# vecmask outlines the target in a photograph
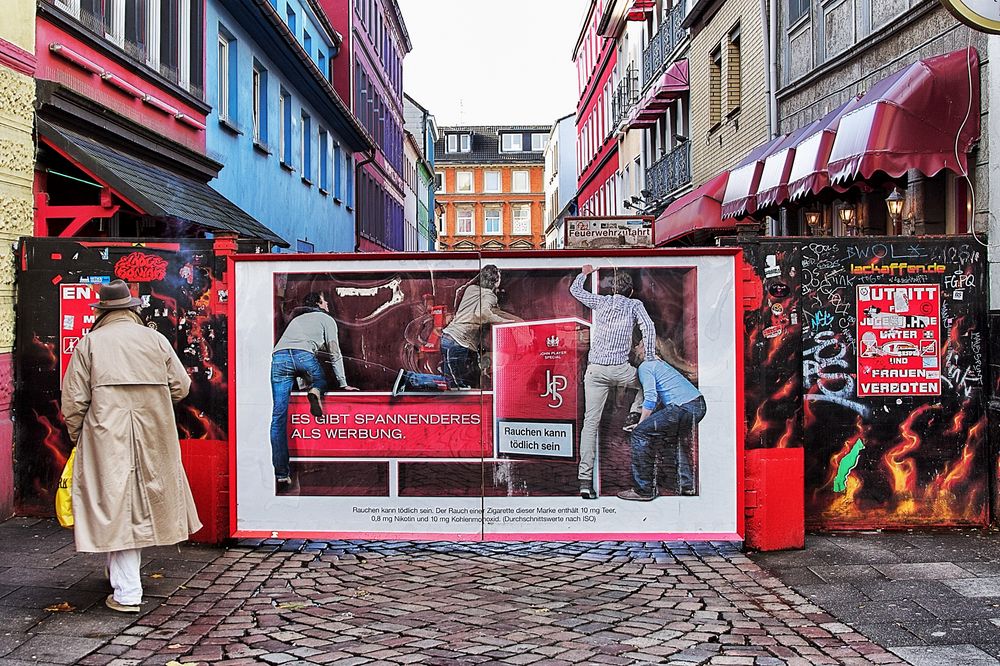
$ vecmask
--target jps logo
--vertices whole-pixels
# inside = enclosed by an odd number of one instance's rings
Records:
[[[550,408],[557,409],[563,405],[563,399],[560,393],[567,388],[568,383],[566,377],[561,375],[553,375],[551,370],[546,370],[546,391],[538,397],[551,397]]]
[[[560,340],[558,336],[554,335],[546,338],[546,343],[547,347],[553,348],[558,347]]]

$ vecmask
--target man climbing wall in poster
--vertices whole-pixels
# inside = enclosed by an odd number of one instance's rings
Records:
[[[576,277],[570,288],[571,295],[594,312],[594,324],[592,329],[588,365],[584,376],[585,414],[581,437],[578,476],[581,497],[585,499],[598,499],[594,483],[594,469],[597,451],[598,430],[610,389],[637,386],[636,369],[628,362],[635,326],[639,327],[646,345],[647,358],[655,357],[655,327],[642,302],[632,298],[633,284],[631,275],[624,271],[616,271],[612,278],[610,295],[599,295],[586,290],[584,283],[587,277],[596,271],[592,265],[583,265],[581,274]]]
[[[303,306],[293,311],[291,321],[272,351],[271,378],[273,404],[270,437],[276,484],[291,485],[287,433],[289,398],[297,379],[304,379],[309,383],[308,397],[312,416],[318,417],[323,415],[322,401],[326,380],[324,370],[317,357],[318,354],[328,354],[337,384],[344,390],[354,391],[359,390],[348,384],[339,344],[337,323],[330,313],[325,293],[313,292],[304,297]]]

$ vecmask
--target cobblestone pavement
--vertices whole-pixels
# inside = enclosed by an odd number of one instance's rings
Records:
[[[916,666],[1000,666],[1000,533],[977,530],[950,530],[946,532],[883,532],[807,536],[806,550],[755,554],[751,558],[816,604]]]
[[[0,525],[8,568],[0,601],[6,611],[1,663],[162,664],[170,662],[213,664],[404,664],[408,663],[601,664],[669,663],[684,664],[888,664],[904,662],[813,605],[759,568],[731,544],[637,543],[512,543],[316,542],[288,541],[244,542],[229,550],[185,547],[150,551],[143,570],[147,590],[145,614],[136,619],[115,614],[100,605],[108,590],[98,557],[73,554],[69,534],[48,521],[21,521]],[[44,606],[64,600],[75,606],[72,612],[44,611]]]

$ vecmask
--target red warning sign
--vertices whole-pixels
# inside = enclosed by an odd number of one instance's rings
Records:
[[[98,291],[101,284],[59,284],[60,305],[60,384],[74,349],[82,337],[89,331],[95,320],[95,313],[91,305],[99,300]]]
[[[857,285],[858,396],[920,396],[941,395],[940,339],[940,286],[928,284]]]

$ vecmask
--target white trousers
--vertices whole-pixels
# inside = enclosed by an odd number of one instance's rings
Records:
[[[114,591],[113,596],[118,603],[125,605],[140,605],[142,600],[142,588],[140,575],[141,549],[128,549],[107,552],[107,558],[110,583]]]

